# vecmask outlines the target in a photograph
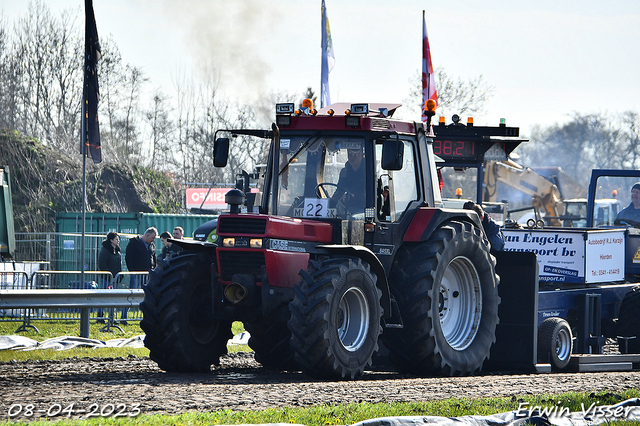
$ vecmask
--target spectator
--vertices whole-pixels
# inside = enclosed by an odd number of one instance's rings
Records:
[[[173,237],[169,232],[165,231],[160,236],[163,246],[161,253],[158,257],[159,260],[168,260],[175,256],[177,256],[181,250],[181,249],[177,244],[173,244],[167,240]],[[174,235],[176,233],[174,229]]]
[[[120,240],[119,235],[115,232],[109,232],[102,243],[102,247],[99,254],[98,267],[100,271],[109,271],[112,276],[112,280],[121,271],[121,259]],[[100,288],[104,289],[109,288],[109,283],[113,281],[103,277],[100,279],[101,283]],[[106,322],[102,319],[103,313],[102,309],[98,309],[97,316],[100,318],[97,323],[103,323]]]
[[[182,227],[178,226],[176,226],[173,230],[173,239],[175,240],[179,240],[183,239],[184,235],[184,231]],[[173,257],[177,256],[181,253],[183,249],[180,245],[176,244],[172,244],[171,247],[172,255]]]
[[[621,223],[633,226],[637,226],[640,225],[640,182],[637,182],[632,186],[631,191],[631,203],[617,215],[615,223]]]
[[[183,239],[184,233],[183,227],[177,226],[173,229],[173,239]]]
[[[478,214],[485,232],[490,243],[490,249],[492,253],[504,250],[505,239],[500,226],[487,215],[485,214],[483,209],[480,205],[475,203],[472,201],[464,202],[463,209],[473,210]]]
[[[154,227],[149,227],[142,236],[139,235],[130,239],[125,254],[125,260],[127,267],[130,272],[147,272],[156,267],[156,258],[155,239],[157,235],[157,229]],[[130,288],[141,288],[143,277],[142,275],[130,275]],[[122,313],[122,322],[125,326],[129,308],[123,308]]]

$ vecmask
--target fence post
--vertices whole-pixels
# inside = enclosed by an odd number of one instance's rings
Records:
[[[52,264],[51,262],[52,256],[51,252],[52,248],[51,238],[51,234],[47,233],[46,236],[46,259],[50,266]]]
[[[81,316],[80,333],[80,337],[87,338],[89,337],[90,331],[90,312],[89,308],[81,308]]]

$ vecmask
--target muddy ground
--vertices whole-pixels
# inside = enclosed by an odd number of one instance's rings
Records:
[[[58,418],[71,414],[74,419],[103,415],[107,416],[163,413],[176,414],[191,411],[209,412],[223,409],[240,410],[256,410],[268,408],[305,406],[354,402],[380,402],[425,401],[458,397],[470,398],[508,396],[576,391],[600,391],[619,392],[640,387],[640,372],[495,375],[491,374],[459,378],[418,378],[393,372],[370,371],[357,381],[318,381],[298,372],[284,373],[268,371],[255,362],[252,353],[236,353],[221,358],[221,367],[214,367],[210,374],[174,374],[162,372],[150,359],[137,357],[109,359],[99,358],[71,359],[59,361],[21,361],[0,364],[0,418],[22,420],[45,417]]]

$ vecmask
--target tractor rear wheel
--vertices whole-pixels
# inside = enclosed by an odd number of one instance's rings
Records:
[[[230,321],[224,321],[213,318],[213,300],[211,282],[211,264],[215,257],[209,253],[191,253],[174,258],[151,272],[148,285],[143,287],[145,296],[140,306],[144,316],[140,326],[146,334],[144,344],[150,351],[150,358],[155,361],[162,370],[170,372],[208,372],[212,364],[219,365],[219,357],[227,353],[227,342],[232,337]]]
[[[636,337],[628,340],[627,349],[626,353],[635,354],[640,354],[640,287],[635,287],[626,294],[621,303],[618,318],[618,328],[617,332],[618,336],[627,337]],[[619,346],[623,345],[619,338]]]
[[[399,370],[421,375],[468,375],[480,370],[484,361],[489,357],[491,347],[495,340],[495,331],[498,321],[498,306],[500,302],[498,287],[499,279],[495,272],[495,258],[489,254],[488,240],[479,229],[468,223],[452,221],[434,232],[427,242],[403,247],[398,254],[389,279],[391,290],[396,299],[404,325],[403,329],[386,329],[383,335],[384,344],[390,350],[390,358]]]
[[[354,378],[362,374],[367,366],[371,365],[372,356],[378,348],[378,340],[381,330],[380,322],[382,314],[380,301],[382,293],[376,286],[377,276],[371,272],[368,264],[360,259],[351,257],[336,257],[320,260],[310,260],[307,270],[300,273],[302,278],[299,284],[294,287],[295,295],[289,306],[292,315],[288,325],[292,335],[291,345],[295,353],[295,359],[306,374],[316,378],[331,379]]]

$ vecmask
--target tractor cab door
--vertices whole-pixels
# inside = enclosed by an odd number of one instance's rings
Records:
[[[399,170],[383,170],[382,165],[382,155],[384,139],[375,142],[376,188],[376,201],[375,230],[369,247],[379,258],[384,267],[389,271],[397,250],[401,244],[405,233],[413,217],[413,213],[420,203],[421,195],[421,189],[419,184],[418,153],[415,141],[408,137],[404,138],[400,137],[402,154],[402,164]]]

